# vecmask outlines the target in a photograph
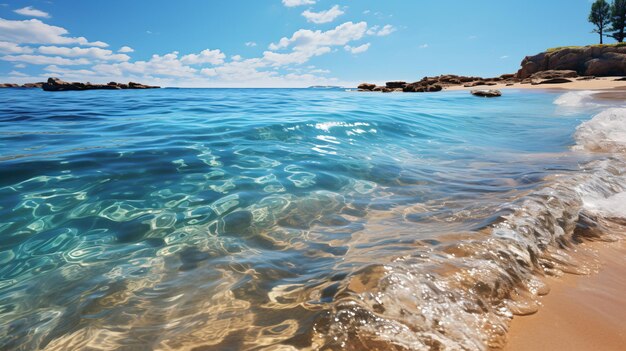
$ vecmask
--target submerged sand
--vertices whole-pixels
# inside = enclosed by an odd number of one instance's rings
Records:
[[[594,250],[599,264],[598,271],[588,276],[565,275],[564,277],[550,279],[551,292],[540,300],[542,306],[536,314],[529,316],[517,316],[513,319],[509,334],[509,341],[504,350],[511,351],[551,350],[556,351],[598,350],[611,351],[624,350],[626,346],[626,257],[626,244],[622,241],[615,243],[590,243],[583,245]]]

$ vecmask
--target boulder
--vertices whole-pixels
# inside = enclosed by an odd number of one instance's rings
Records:
[[[533,79],[542,79],[565,78],[574,78],[578,76],[578,72],[571,70],[546,70],[548,71],[543,71],[537,72],[531,75],[530,78]]]
[[[133,82],[129,82],[128,85],[128,89],[148,89],[161,88],[157,86],[155,86],[146,85],[142,84]]]
[[[474,87],[484,85],[486,85],[486,82],[481,80],[480,81],[476,81],[472,82],[469,83],[464,85],[464,87]]]
[[[407,84],[406,82],[402,81],[393,81],[389,82],[386,82],[386,87],[389,88],[393,89],[400,88],[404,88]]]
[[[41,88],[44,83],[45,82],[38,82],[34,83],[26,83],[21,86],[21,87],[26,88]]]
[[[18,84],[10,83],[0,83],[0,88],[15,88],[20,86]]]
[[[553,79],[549,79],[534,81],[531,83],[532,85],[551,84],[559,84],[568,83],[572,82],[572,80],[564,78],[551,78]]]
[[[472,95],[482,97],[498,97],[502,96],[502,93],[498,90],[472,90],[471,93]]]
[[[373,90],[376,86],[375,84],[366,83],[362,83],[358,85],[358,89],[366,90],[369,91]]]
[[[47,80],[48,81],[41,86],[44,91],[59,91],[80,90],[84,90],[84,85],[76,84],[64,81],[58,78],[52,78],[52,77]]]

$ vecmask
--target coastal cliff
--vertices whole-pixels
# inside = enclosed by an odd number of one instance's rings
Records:
[[[521,68],[515,76],[519,79],[526,79],[539,72],[551,70],[571,70],[582,76],[594,76],[598,77],[611,76],[621,76],[626,75],[626,45],[615,44],[617,45],[597,45],[581,47],[568,47],[552,49],[533,56],[529,56],[525,57],[521,64]]]

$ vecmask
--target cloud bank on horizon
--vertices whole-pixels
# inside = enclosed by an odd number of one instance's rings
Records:
[[[316,0],[282,0],[282,6],[289,8],[308,6],[300,15],[305,18],[309,26],[268,42],[267,47],[253,57],[244,57],[240,52],[227,52],[215,47],[205,49],[199,52],[151,52],[148,59],[134,59],[133,55],[137,54],[132,41],[114,49],[106,42],[75,35],[63,27],[46,23],[45,19],[53,18],[49,13],[31,6],[14,9],[13,13],[27,18],[21,19],[7,19],[0,17],[0,60],[12,65],[8,71],[0,73],[1,78],[14,82],[24,82],[41,81],[52,75],[66,80],[99,82],[118,81],[137,81],[165,86],[204,86],[227,87],[231,86],[280,87],[319,85],[339,85],[347,83],[331,75],[331,71],[309,64],[313,58],[328,55],[335,55],[343,51],[354,55],[363,54],[372,46],[371,39],[389,36],[398,29],[390,23],[370,24],[365,21],[336,21],[350,9],[338,4],[328,8],[315,9]],[[251,49],[259,45],[254,40],[240,44]],[[316,28],[320,24],[329,24],[334,27],[325,30]],[[24,68],[29,68],[29,73],[24,72]]]

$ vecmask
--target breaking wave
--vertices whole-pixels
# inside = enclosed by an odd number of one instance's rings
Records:
[[[396,258],[384,265],[371,265],[350,277],[332,310],[316,327],[318,334],[317,347],[334,349],[451,350],[483,350],[505,346],[508,324],[512,316],[534,313],[538,308],[536,297],[548,293],[549,288],[542,280],[542,276],[566,273],[583,274],[589,272],[591,264],[572,255],[573,248],[583,240],[615,240],[615,234],[626,229],[626,147],[626,108],[614,108],[603,111],[577,128],[575,149],[607,153],[599,159],[583,164],[575,174],[554,174],[547,179],[547,185],[521,197],[508,206],[511,213],[497,219],[495,224],[483,229],[479,239],[474,235],[461,236],[457,242],[432,249],[417,248],[414,254]]]

